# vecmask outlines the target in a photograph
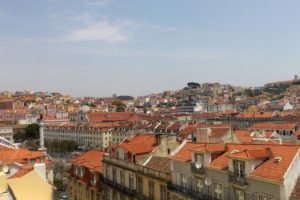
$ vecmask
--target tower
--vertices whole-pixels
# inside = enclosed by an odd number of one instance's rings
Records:
[[[298,81],[299,79],[298,75],[295,75],[294,77],[294,81]]]
[[[44,125],[45,125],[43,121],[44,120],[40,120],[39,124],[40,126],[39,130],[40,144],[39,151],[46,151],[46,148],[44,146]]]

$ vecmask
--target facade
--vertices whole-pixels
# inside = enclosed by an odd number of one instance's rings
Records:
[[[26,149],[18,149],[8,145],[0,144],[0,199],[7,200],[17,199],[18,200],[25,200],[38,199],[53,200],[53,172],[51,164],[49,160],[45,154],[41,152],[34,151],[30,151]],[[38,186],[38,190],[34,186]]]
[[[3,111],[0,111],[0,121],[11,122],[18,124],[24,125],[27,124],[32,124],[37,122],[38,116],[35,114],[30,113],[29,111],[23,110],[7,110]]]
[[[136,175],[138,184],[136,197],[138,198],[142,198],[152,200],[160,199],[161,200],[167,200],[168,198],[168,192],[167,188],[168,184],[171,180],[170,167],[170,159],[165,157],[160,157],[154,156],[143,166],[138,167],[138,169]]]
[[[13,127],[8,125],[2,124],[0,124],[0,137],[1,137],[11,142],[13,142]]]
[[[300,145],[258,144],[252,144],[248,145],[240,144],[214,144],[192,143],[187,143],[172,155],[171,168],[172,180],[168,187],[171,200],[186,199],[198,199],[251,200],[258,200],[262,199],[267,200],[288,200],[290,197],[300,175],[300,171],[298,167],[300,163],[299,155]]]
[[[150,161],[156,157],[167,157],[171,151],[172,151],[178,146],[175,137],[160,136],[156,136],[152,134],[140,134],[130,140],[126,140],[116,147],[110,148],[110,156],[104,156],[103,163],[104,161],[104,181],[105,185],[104,192],[104,199],[118,200],[121,199],[141,199],[145,198],[156,199],[156,195],[165,197],[166,189],[166,184],[169,179],[169,174],[154,167],[151,164],[147,165],[147,163],[151,163],[154,161]],[[162,192],[157,192],[161,189],[162,187]]]
[[[72,140],[76,142],[86,148],[99,148],[104,149],[108,147],[112,144],[118,144],[124,140],[125,138],[129,137],[133,134],[131,126],[128,124],[104,123],[63,123],[59,124],[47,124],[44,128],[44,134],[45,140]]]
[[[47,124],[44,128],[44,134],[45,140],[72,140],[83,146],[87,148],[101,148],[103,149],[108,147],[111,143],[113,128],[111,125],[103,125],[105,124],[99,125],[84,124],[66,123],[61,124]]]
[[[68,198],[71,200],[102,200],[102,184],[103,166],[102,159],[105,152],[98,150],[91,150],[79,156],[73,160],[71,169],[68,172],[68,180],[69,178],[68,187]]]

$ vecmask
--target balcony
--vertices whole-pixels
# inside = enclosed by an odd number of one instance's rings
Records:
[[[107,186],[108,185],[113,188],[119,190],[119,191],[124,193],[130,196],[134,196],[136,193],[134,189],[127,188],[127,187],[113,181],[106,178],[104,178],[103,180],[103,184],[104,182]]]
[[[194,189],[182,187],[182,186],[171,183],[168,183],[168,190],[171,191],[178,193],[194,200],[217,200],[216,198],[204,193],[200,193],[199,191],[195,191]]]
[[[228,174],[228,182],[231,183],[238,185],[244,186],[249,184],[247,182],[245,176],[246,175],[238,176],[235,174],[237,173],[232,172],[229,171]]]
[[[192,173],[193,173],[201,175],[205,175],[205,170],[203,166],[201,168],[197,168],[195,165],[195,163],[191,163],[191,169]]]

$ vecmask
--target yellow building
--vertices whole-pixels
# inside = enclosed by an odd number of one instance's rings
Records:
[[[8,179],[7,184],[8,182],[8,187],[11,192],[11,195],[16,198],[14,199],[21,200],[37,200],[41,199],[46,200],[52,200],[53,198],[53,187],[42,178],[39,174],[39,173],[34,170],[22,177],[18,178]]]
[[[170,180],[171,182],[170,171],[170,159],[165,157],[159,157],[153,156],[146,164],[145,166],[138,166],[137,169],[136,180],[137,178],[137,197],[139,197],[143,199],[156,200],[156,199],[163,200],[167,200],[168,194],[167,189],[167,185]]]
[[[71,200],[102,200],[102,192],[101,194],[102,189],[101,178],[102,178],[103,168],[102,159],[105,152],[98,150],[91,150],[74,159],[72,163],[72,166],[68,173],[69,177],[69,182],[68,186],[69,198]]]

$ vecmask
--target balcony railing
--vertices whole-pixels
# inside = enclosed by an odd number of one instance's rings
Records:
[[[232,172],[229,171],[228,174],[228,182],[239,185],[244,186],[244,185],[248,185],[247,181],[244,174],[242,175],[237,175],[236,173]]]
[[[118,183],[113,181],[106,178],[104,178],[103,181],[106,185],[108,185],[113,188],[118,190],[131,196],[136,195],[136,193],[134,189],[127,188],[127,187]]]
[[[205,170],[203,166],[201,168],[197,168],[195,165],[195,163],[191,163],[191,171],[194,173],[201,175],[205,175]]]
[[[211,195],[203,193],[200,192],[190,188],[186,188],[182,186],[171,183],[168,183],[168,190],[178,193],[194,200],[217,200],[217,198],[211,196]]]

